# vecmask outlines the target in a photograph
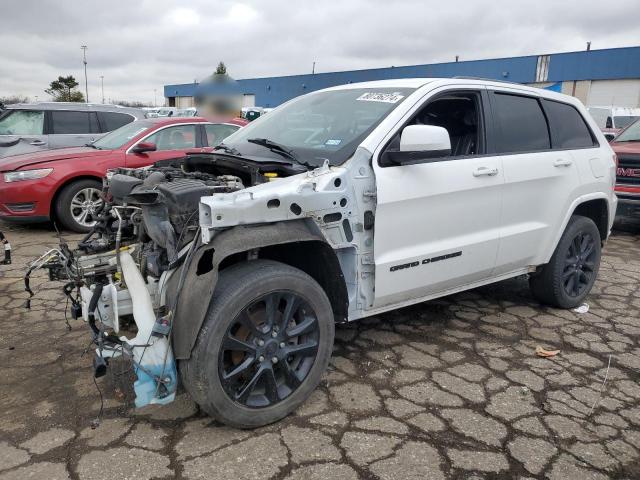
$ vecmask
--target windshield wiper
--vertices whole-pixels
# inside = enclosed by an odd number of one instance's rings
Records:
[[[313,166],[297,158],[292,150],[283,145],[273,141],[266,138],[252,138],[247,140],[247,142],[259,145],[269,149],[271,151],[281,156],[289,159],[299,164],[310,168],[314,168]]]
[[[84,144],[85,147],[89,147],[99,150],[101,150],[101,148],[97,146],[92,143],[88,143]]]
[[[222,150],[226,153],[237,156],[241,156],[241,152],[239,152],[236,148],[232,147],[229,146],[223,143],[221,143],[214,147],[214,151],[218,150]]]

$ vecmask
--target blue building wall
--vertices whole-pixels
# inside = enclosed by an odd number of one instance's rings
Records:
[[[394,67],[349,71],[237,80],[231,84],[196,83],[169,85],[164,87],[165,97],[186,96],[192,97],[209,93],[222,93],[255,94],[255,105],[266,107],[274,107],[290,99],[308,92],[342,84],[376,80],[403,78],[470,76],[511,81],[521,83],[535,83],[536,68],[538,55],[519,57]],[[640,47],[621,48],[553,54],[550,55],[548,82],[560,82],[570,80],[590,80],[640,78]]]

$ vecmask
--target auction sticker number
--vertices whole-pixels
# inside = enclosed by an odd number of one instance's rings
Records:
[[[367,101],[389,103],[396,103],[405,97],[397,92],[393,93],[386,93],[366,92],[355,100],[362,101]]]

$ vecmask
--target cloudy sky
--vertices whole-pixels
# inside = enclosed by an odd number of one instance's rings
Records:
[[[387,0],[296,0],[205,0],[183,1],[159,0],[64,0],[1,0],[0,9],[0,96],[19,94],[42,100],[49,99],[43,90],[59,75],[71,74],[83,82],[81,45],[87,45],[89,99],[100,101],[100,75],[104,76],[106,99],[153,101],[155,88],[160,103],[163,85],[202,79],[211,73],[220,60],[225,62],[232,77],[240,78],[310,73],[313,60],[319,72],[451,61],[458,54],[462,60],[581,50],[589,39],[595,49],[640,45],[640,1],[550,0],[523,1],[515,0],[451,0],[443,1],[413,0],[391,2]]]

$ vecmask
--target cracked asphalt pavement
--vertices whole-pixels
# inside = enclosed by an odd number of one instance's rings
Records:
[[[263,479],[509,479],[548,478],[554,480],[640,479],[640,228],[614,234],[606,246],[598,280],[588,300],[589,312],[579,313],[542,307],[532,299],[523,277],[385,314],[337,328],[333,359],[320,387],[296,413],[273,425],[251,431],[236,430],[217,424],[203,414],[183,392],[172,405],[133,409],[126,365],[114,362],[108,374],[96,381],[104,396],[104,411],[97,429],[91,423],[100,415],[101,401],[92,377],[91,355],[82,355],[90,338],[83,322],[70,320],[71,330],[66,328],[61,284],[47,282],[42,272],[31,283],[38,292],[30,311],[24,310],[24,264],[58,242],[54,233],[45,227],[19,227],[0,223],[13,248],[13,265],[0,267],[0,480],[21,479]],[[552,358],[536,357],[536,346],[561,350]]]

